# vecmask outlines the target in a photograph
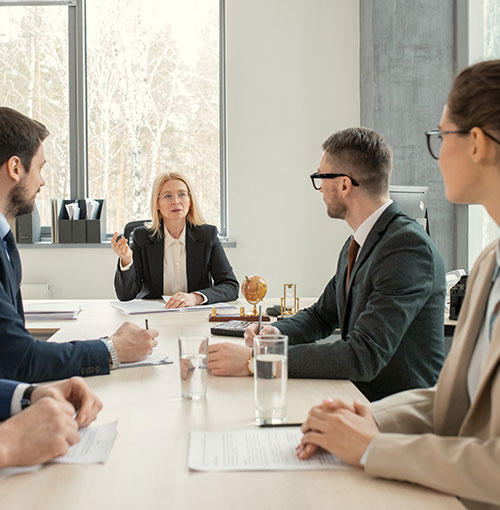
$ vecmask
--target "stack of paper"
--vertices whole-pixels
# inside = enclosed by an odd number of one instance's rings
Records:
[[[50,301],[45,302],[31,303],[24,303],[24,311],[26,320],[72,320],[76,319],[82,308],[80,304],[76,304],[64,302]]]
[[[110,301],[111,306],[117,309],[121,312],[128,315],[167,312],[185,312],[205,310],[210,310],[214,307],[218,309],[228,310],[237,309],[236,306],[226,303],[218,303],[179,308],[175,308],[165,309],[165,302],[150,300],[145,300],[138,299],[124,302],[118,301]],[[170,296],[163,296],[166,302]]]

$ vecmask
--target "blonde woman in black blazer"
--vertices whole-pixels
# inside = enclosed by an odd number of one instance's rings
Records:
[[[159,175],[153,184],[151,202],[152,222],[144,227],[139,227],[134,230],[133,242],[131,248],[125,238],[118,239],[118,232],[114,235],[111,241],[113,250],[119,257],[114,283],[117,297],[123,301],[139,298],[159,299],[165,294],[172,295],[167,304],[168,308],[191,306],[199,304],[235,300],[238,296],[238,283],[217,235],[216,227],[205,223],[189,182],[183,174],[171,172]]]

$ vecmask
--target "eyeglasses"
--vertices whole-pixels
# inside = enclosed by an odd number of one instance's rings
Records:
[[[470,130],[456,130],[450,131],[430,130],[425,133],[427,138],[427,146],[430,154],[434,159],[439,160],[440,153],[443,140],[443,135],[450,134],[470,134]],[[500,144],[500,141],[485,131],[483,130],[484,135],[488,137],[496,143]]]
[[[353,186],[359,186],[359,183],[349,175],[341,173],[321,173],[317,171],[310,175],[313,186],[315,190],[321,190],[321,183],[318,187],[316,180],[329,179],[340,177],[346,177],[350,179]]]
[[[184,201],[188,199],[190,195],[191,194],[187,191],[180,191],[174,194],[172,193],[166,193],[162,195],[158,195],[160,196],[158,198],[167,202],[172,202],[175,198],[179,201]]]

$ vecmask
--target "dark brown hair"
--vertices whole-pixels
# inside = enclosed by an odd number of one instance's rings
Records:
[[[30,171],[31,162],[40,145],[50,133],[45,126],[39,122],[29,118],[15,110],[7,107],[0,107],[0,167],[13,156],[19,157],[26,171]]]
[[[460,130],[468,130],[474,127],[480,127],[493,132],[500,133],[500,60],[490,60],[478,63],[463,70],[456,78],[448,98],[448,114],[450,119]]]
[[[386,194],[389,189],[390,176],[392,168],[392,151],[383,137],[373,130],[362,127],[356,127],[343,130],[332,134],[323,144],[323,149],[328,155],[329,162],[334,166],[341,166],[342,172],[349,175],[359,182],[360,186],[369,193],[377,196]]]

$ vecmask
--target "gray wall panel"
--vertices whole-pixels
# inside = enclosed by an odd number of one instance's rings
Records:
[[[360,63],[361,123],[385,135],[394,152],[394,167],[391,183],[401,185],[428,185],[430,189],[430,201],[429,212],[431,235],[443,256],[447,269],[455,268],[455,241],[454,208],[445,199],[444,188],[438,165],[428,154],[424,132],[437,126],[454,75],[455,63],[455,16],[453,0],[360,0]]]

